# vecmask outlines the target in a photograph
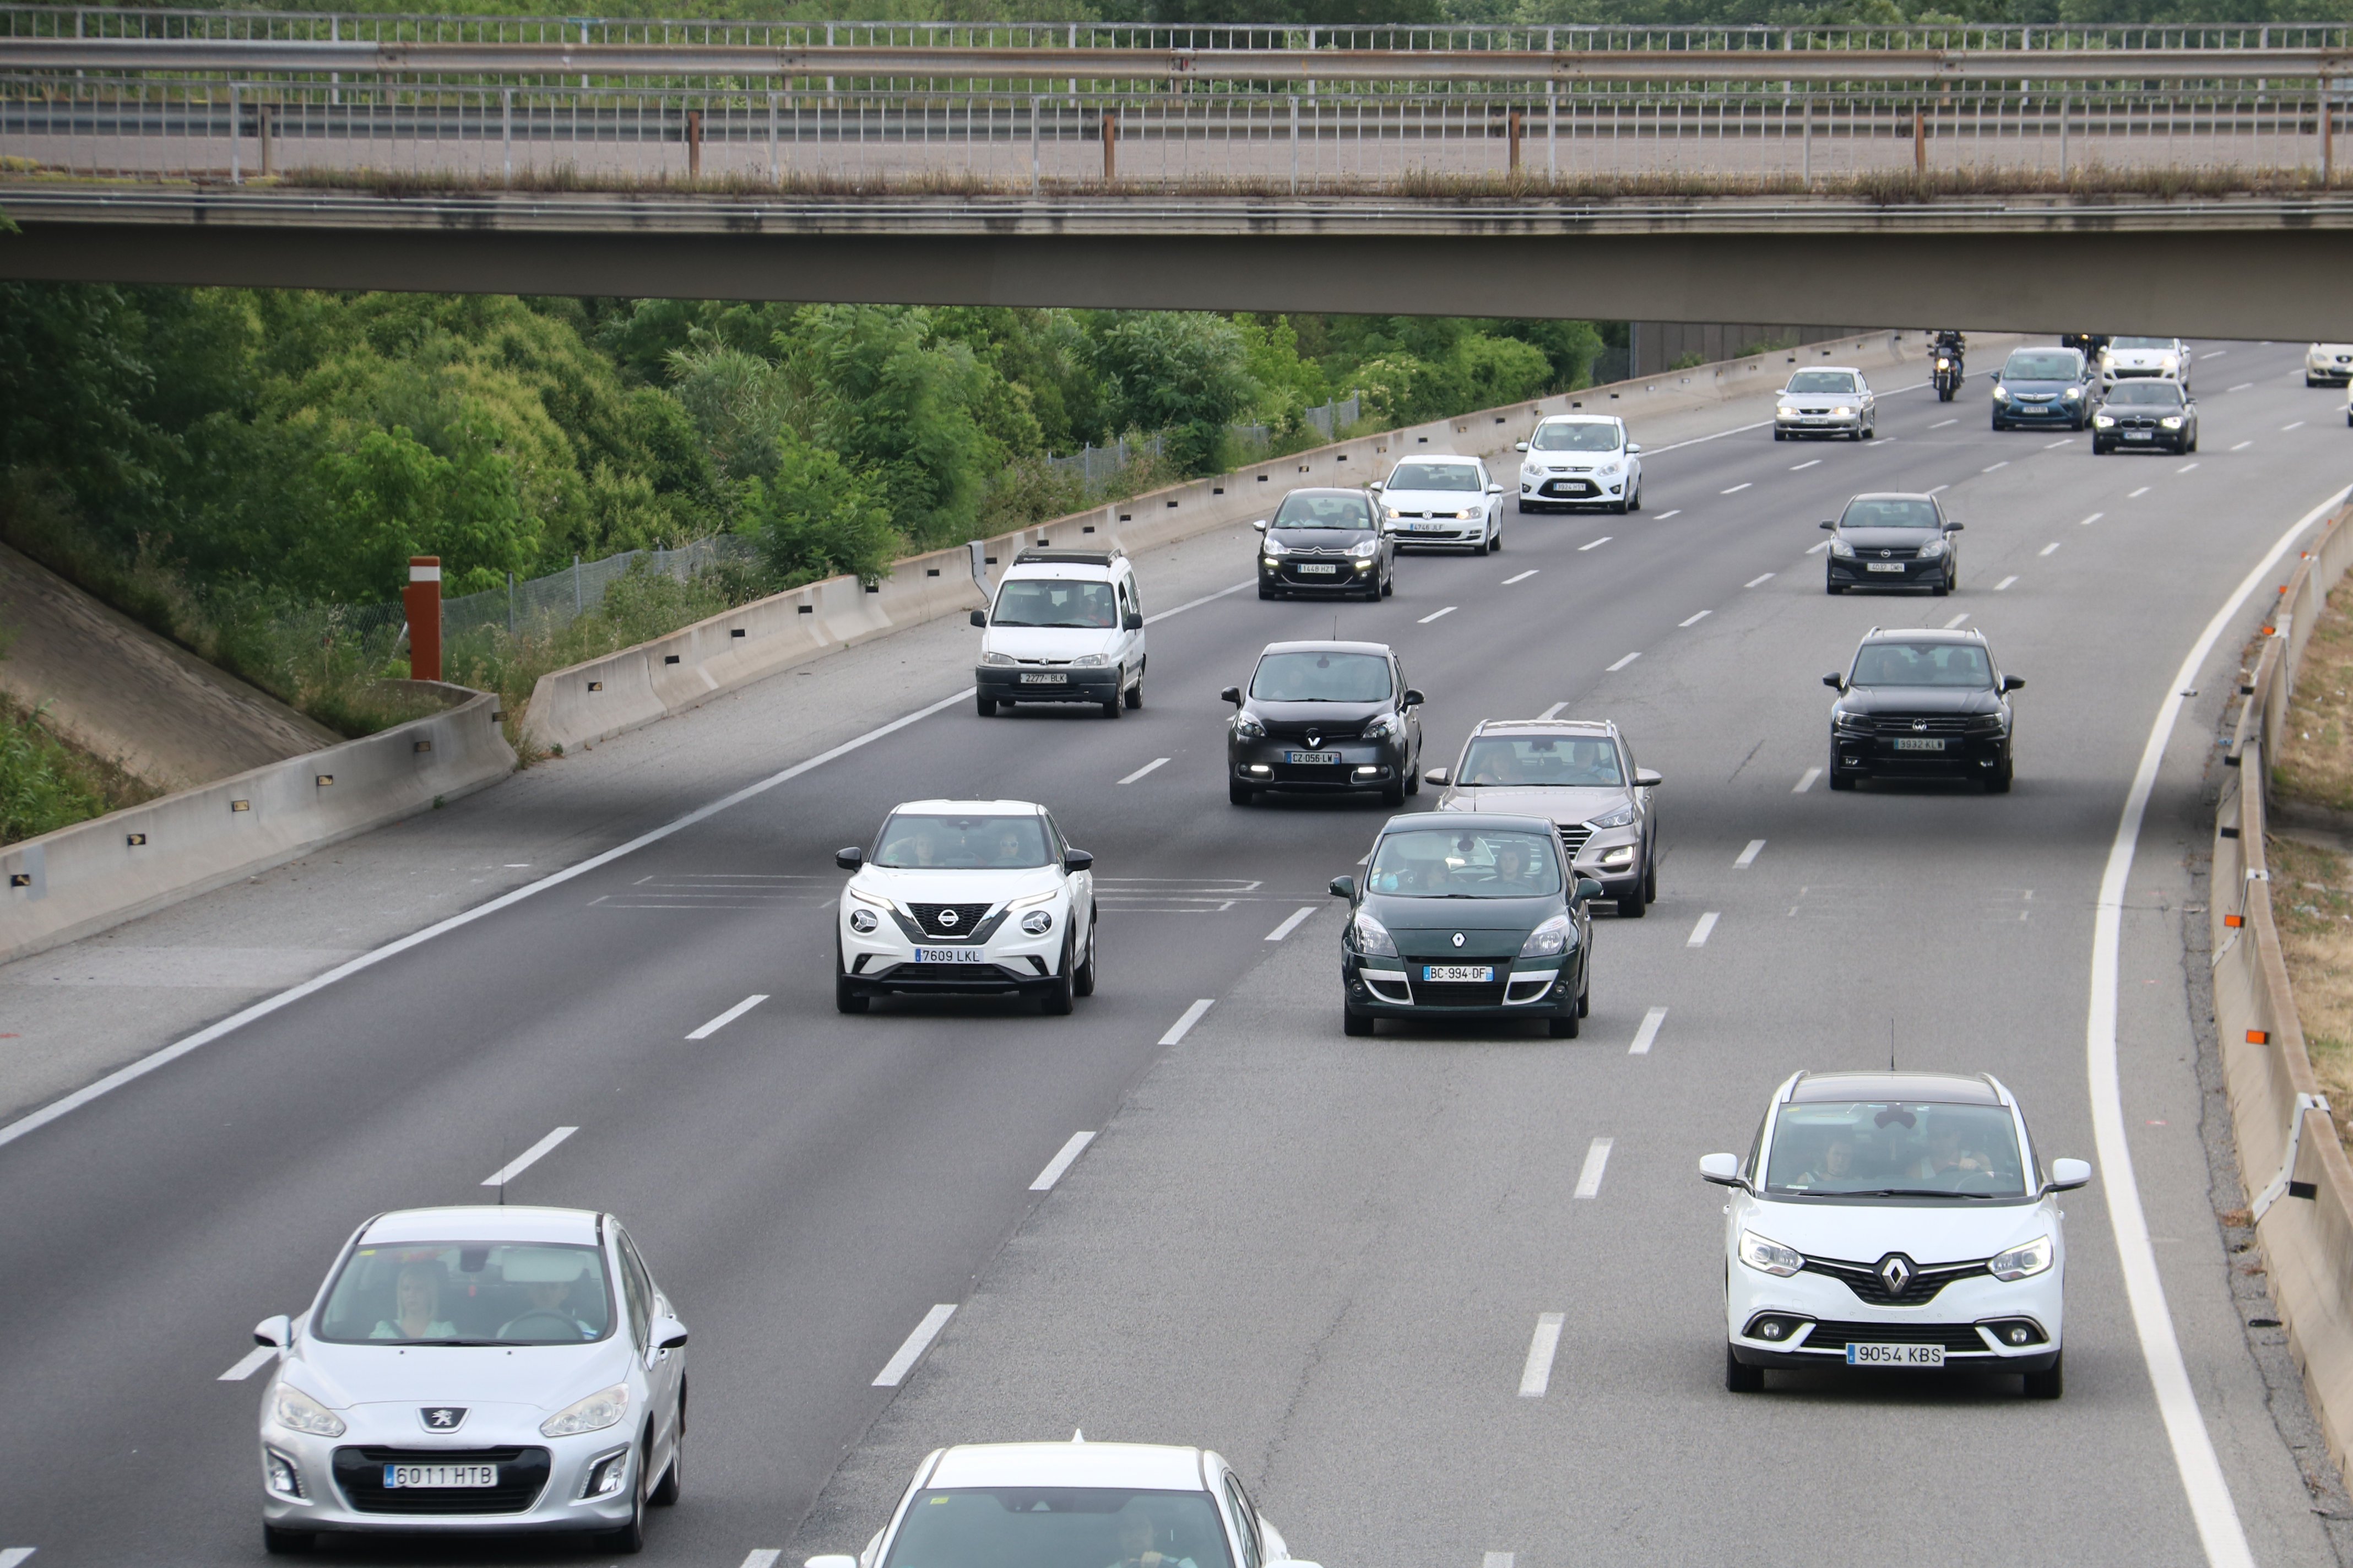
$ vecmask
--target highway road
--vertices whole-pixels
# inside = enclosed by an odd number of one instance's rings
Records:
[[[1721,1387],[1719,1195],[1694,1176],[1698,1154],[1746,1145],[1769,1089],[1797,1067],[1904,1066],[1996,1071],[2021,1095],[2047,1154],[2094,1154],[2084,1026],[2095,890],[2151,721],[2197,632],[2284,531],[2345,483],[2341,398],[2300,386],[2298,345],[2207,344],[2199,364],[2203,452],[2093,459],[2084,437],[1988,432],[1983,371],[1954,405],[1885,387],[1875,444],[1775,445],[1746,403],[1650,449],[1643,515],[1512,519],[1498,557],[1409,557],[1382,605],[1262,604],[1245,587],[1156,621],[1145,709],[1119,721],[1040,711],[984,721],[947,686],[935,710],[647,846],[338,982],[1,1149],[0,1542],[50,1564],[227,1563],[259,1557],[250,1324],[306,1303],[340,1241],[372,1212],[485,1198],[484,1179],[562,1128],[576,1129],[511,1180],[508,1197],[619,1213],[692,1327],[693,1421],[686,1501],[654,1519],[648,1559],[728,1567],[861,1545],[924,1450],[957,1439],[1088,1436],[1205,1443],[1232,1457],[1299,1553],[1335,1568],[1842,1561],[1894,1554],[1958,1563],[2204,1562],[2126,1294],[2101,1185],[2070,1202],[2069,1393],[2057,1405],[2022,1402],[2012,1381],[1777,1378],[1762,1396]],[[1615,717],[1666,781],[1661,899],[1645,921],[1598,920],[1593,1016],[1574,1043],[1500,1027],[1341,1037],[1329,877],[1351,869],[1385,812],[1376,804],[1225,804],[1219,688],[1241,679],[1258,645],[1334,627],[1400,648],[1438,765],[1482,716]],[[2224,636],[2161,772],[2122,922],[2120,1071],[2138,1185],[2200,1417],[2253,1562],[2337,1562],[2266,1397],[2213,1213],[2241,1200],[2210,1173],[2183,939],[2215,704],[2253,606]],[[1040,799],[1098,859],[1103,987],[1065,1020],[992,1005],[892,1003],[849,1018],[829,1005],[831,849],[868,838],[889,803],[936,795]],[[1946,625],[1966,616],[2023,678],[2015,794],[2001,798],[1930,785],[1825,791],[1827,672],[1870,625]],[[1823,595],[1817,522],[1855,490],[1937,486],[1964,523],[1961,590],[1945,600]],[[325,1562],[552,1561],[553,1548],[337,1548]],[[934,1307],[956,1309],[895,1388],[876,1382]],[[1039,1175],[1080,1131],[1097,1135],[1043,1192]],[[1530,1356],[1544,1313],[1561,1314],[1556,1353]],[[1181,602],[1145,577],[1147,611]]]

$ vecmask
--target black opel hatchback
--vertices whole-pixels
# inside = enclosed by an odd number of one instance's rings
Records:
[[[1393,817],[1377,837],[1363,878],[1335,877],[1330,891],[1352,902],[1342,941],[1345,1034],[1371,1036],[1377,1019],[1542,1019],[1553,1037],[1576,1037],[1589,1005],[1590,900],[1602,891],[1598,882],[1575,878],[1548,818],[1462,813]]]

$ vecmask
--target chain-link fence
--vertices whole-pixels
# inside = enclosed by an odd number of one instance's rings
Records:
[[[1161,455],[1166,442],[1160,434],[1131,440],[1124,436],[1107,447],[1084,446],[1081,453],[1046,458],[1050,467],[1058,473],[1078,475],[1090,489],[1102,485],[1134,462]]]
[[[1316,430],[1328,441],[1335,438],[1335,431],[1354,425],[1361,416],[1360,396],[1353,392],[1346,399],[1331,401],[1321,406],[1303,410],[1302,417],[1304,423]]]
[[[573,566],[542,577],[509,580],[506,586],[443,600],[442,626],[445,640],[491,628],[512,635],[549,633],[602,607],[607,590],[642,559],[646,571],[684,582],[722,563],[752,561],[757,549],[733,535],[719,535],[674,549],[633,550],[589,563],[575,558]],[[322,610],[324,636],[369,637],[387,627],[406,628],[404,607],[397,602],[366,606],[334,606]]]

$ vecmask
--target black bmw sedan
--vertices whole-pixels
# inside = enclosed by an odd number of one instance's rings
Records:
[[[1553,1037],[1576,1037],[1589,1006],[1590,900],[1602,891],[1597,882],[1574,878],[1549,819],[1468,813],[1399,816],[1387,823],[1376,841],[1361,885],[1354,876],[1334,878],[1330,891],[1352,903],[1342,941],[1345,1034],[1372,1036],[1377,1019],[1541,1018]]]
[[[1316,792],[1378,792],[1386,805],[1401,805],[1406,795],[1419,792],[1422,694],[1406,685],[1398,657],[1385,644],[1303,640],[1271,644],[1262,651],[1248,688],[1227,687],[1220,696],[1239,709],[1229,727],[1229,800],[1248,806],[1264,788]]]
[[[1377,507],[1364,489],[1299,489],[1287,494],[1272,518],[1252,524],[1264,536],[1260,544],[1258,596],[1270,599],[1303,594],[1361,597],[1376,600],[1394,591],[1395,538],[1382,529]]]
[[[1988,794],[2007,793],[2012,782],[2012,714],[2008,694],[2023,687],[2023,679],[2000,674],[1982,633],[1975,629],[1873,629],[1860,644],[1848,674],[1826,674],[1823,683],[1840,693],[1832,707],[1829,781],[1833,791],[1852,790],[1861,780],[1878,777],[1937,777],[1980,782]]]
[[[2179,456],[2198,450],[2198,406],[2183,387],[2172,380],[2139,379],[2118,383],[2110,392],[2094,417],[2093,449],[2095,455],[2105,455],[2119,449],[2163,450]]]
[[[1935,496],[1923,493],[1873,493],[1852,497],[1838,520],[1823,521],[1820,526],[1831,533],[1825,577],[1828,594],[1840,595],[1853,587],[1926,588],[1938,597],[1958,586],[1957,542],[1952,538],[1964,525],[1947,518]]]

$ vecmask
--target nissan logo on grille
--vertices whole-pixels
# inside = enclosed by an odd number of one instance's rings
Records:
[[[1890,1295],[1900,1297],[1914,1276],[1915,1267],[1909,1259],[1901,1254],[1890,1254],[1883,1259],[1877,1267],[1876,1273],[1881,1282]]]
[[[960,918],[955,909],[942,909],[935,917],[935,923],[944,928],[952,928],[959,923]]]

